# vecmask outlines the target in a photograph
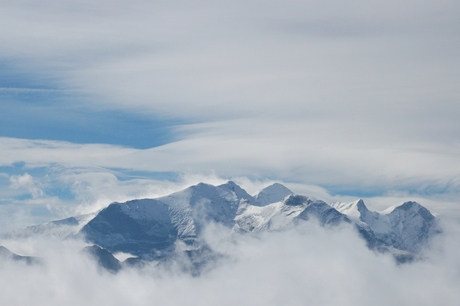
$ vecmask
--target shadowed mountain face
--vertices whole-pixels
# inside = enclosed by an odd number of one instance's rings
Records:
[[[98,246],[92,245],[94,246],[89,246],[85,247],[82,251],[83,253],[88,255],[97,261],[98,265],[103,268],[112,273],[117,273],[122,267],[121,263],[108,251]]]
[[[235,232],[242,233],[285,230],[306,222],[316,222],[324,226],[336,226],[342,224],[353,224],[370,249],[381,252],[392,252],[400,262],[411,260],[429,240],[432,235],[440,232],[437,220],[427,209],[415,202],[407,202],[385,214],[369,211],[362,200],[349,203],[339,203],[329,204],[313,198],[294,194],[284,186],[278,183],[269,186],[253,197],[232,181],[219,186],[215,186],[201,183],[170,195],[154,199],[146,199],[134,200],[123,203],[112,203],[108,207],[89,217],[77,217],[54,222],[34,227],[45,233],[59,228],[72,226],[77,235],[98,246],[88,249],[106,269],[115,271],[119,265],[109,257],[110,252],[122,252],[132,254],[137,257],[129,260],[135,265],[153,260],[168,262],[177,257],[178,252],[187,255],[195,272],[197,268],[205,265],[204,254],[209,258],[214,258],[203,239],[203,228],[211,223],[217,223]]]
[[[178,233],[173,224],[166,204],[153,200],[135,200],[124,204],[114,203],[103,210],[82,229],[80,233],[85,235],[86,239],[99,245],[113,252],[125,252],[140,255],[157,250],[165,250],[172,246],[177,238]]]
[[[211,222],[219,223],[230,228],[234,225],[234,221],[240,202],[246,202],[250,196],[232,182],[230,183],[216,187],[211,185],[199,184],[168,196],[156,199],[147,199],[130,201],[125,203],[113,203],[103,210],[93,219],[83,227],[80,233],[90,241],[113,252],[120,251],[147,258],[161,257],[172,251],[175,247],[175,243],[179,240],[187,245],[191,246],[195,244],[204,226]],[[237,191],[232,189],[238,187]]]

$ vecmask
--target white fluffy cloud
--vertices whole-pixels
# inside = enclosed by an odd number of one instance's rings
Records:
[[[199,277],[192,277],[181,273],[124,271],[116,275],[98,272],[94,264],[77,254],[84,244],[69,241],[62,243],[47,241],[7,242],[8,247],[20,254],[35,254],[41,256],[46,262],[45,266],[29,267],[1,262],[0,290],[3,302],[12,305],[17,304],[78,305],[85,304],[124,305],[128,304],[149,305],[153,302],[165,305],[233,305],[237,304],[266,305],[329,305],[333,304],[348,305],[431,305],[435,304],[456,305],[460,297],[458,290],[460,263],[458,256],[458,225],[447,227],[445,236],[435,242],[432,249],[426,251],[424,261],[398,266],[389,255],[375,255],[365,247],[364,243],[351,228],[325,229],[312,224],[303,228],[286,232],[271,233],[257,237],[241,237],[230,245],[223,232],[213,228],[208,238],[214,248],[226,252],[229,257],[212,270]]]
[[[42,189],[37,186],[37,182],[36,181],[32,176],[27,173],[23,174],[25,175],[19,176],[15,175],[10,177],[10,181],[11,183],[10,187],[14,189],[24,190],[25,189],[30,194],[33,199],[36,199],[44,196],[44,193]]]

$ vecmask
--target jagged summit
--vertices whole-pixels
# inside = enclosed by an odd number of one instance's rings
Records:
[[[338,202],[330,204],[331,206],[340,212],[355,220],[355,221],[360,220],[362,221],[363,216],[367,215],[369,212],[368,208],[367,208],[362,199],[358,199],[358,200],[351,202],[344,203],[340,202]]]
[[[240,210],[235,219],[235,225],[233,229],[237,232],[243,233],[276,230],[281,230],[293,227],[300,223],[313,219],[318,221],[322,225],[336,225],[341,222],[348,222],[347,217],[333,208],[323,201],[300,195],[290,194],[281,201],[261,206],[249,205]]]
[[[432,235],[441,231],[435,217],[424,207],[418,203],[413,201],[409,201],[397,206],[391,207],[381,213],[377,212],[369,211],[362,200],[349,203],[335,203],[330,205],[355,221],[362,231],[366,231],[374,240],[381,244],[383,243],[387,247],[391,246],[398,249],[416,254]]]
[[[220,188],[224,190],[226,190],[230,192],[234,192],[236,196],[240,199],[243,199],[253,205],[255,204],[255,199],[250,195],[243,189],[238,185],[232,181],[228,181],[227,183],[217,186]]]
[[[232,181],[219,186],[201,183],[166,196],[154,199],[146,199],[129,201],[125,203],[113,203],[103,210],[92,220],[82,228],[81,232],[89,241],[102,247],[112,252],[126,252],[141,257],[163,256],[174,250],[177,241],[183,242],[187,245],[194,245],[199,243],[199,238],[204,227],[212,221],[232,229],[239,206],[243,203],[251,205],[254,201],[250,195]]]
[[[293,192],[283,185],[279,183],[275,183],[263,189],[256,195],[254,197],[255,201],[255,205],[260,206],[264,206],[269,204],[278,202],[283,201],[285,197],[291,194],[293,194]]]
[[[113,203],[95,214],[56,221],[26,229],[21,235],[20,231],[16,233],[18,237],[26,237],[31,233],[49,234],[55,232],[65,232],[67,235],[53,235],[58,238],[66,238],[68,233],[84,238],[89,242],[111,252],[121,252],[133,254],[141,262],[156,261],[174,257],[177,252],[188,252],[197,262],[201,262],[200,255],[206,248],[204,228],[213,222],[233,232],[243,233],[284,230],[312,220],[324,226],[335,226],[341,224],[353,224],[370,249],[380,252],[390,252],[396,256],[404,254],[403,260],[414,257],[427,242],[433,234],[440,232],[437,220],[426,208],[415,202],[407,202],[384,213],[370,211],[361,199],[352,202],[328,204],[321,200],[302,195],[297,195],[281,184],[275,183],[263,189],[254,197],[250,195],[233,181],[217,186],[201,183],[163,197],[152,199],[137,199],[121,203]]]
[[[385,210],[385,213],[389,213],[390,214],[395,212],[396,211],[400,212],[402,211],[406,212],[419,213],[426,215],[426,217],[431,219],[432,216],[434,218],[428,210],[420,204],[414,201],[407,201],[399,205],[397,205]]]

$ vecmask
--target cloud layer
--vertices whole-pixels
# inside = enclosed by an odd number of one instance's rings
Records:
[[[143,272],[127,270],[115,275],[98,270],[91,261],[78,253],[84,244],[69,241],[64,243],[48,241],[7,242],[9,248],[19,253],[41,255],[47,263],[43,266],[29,267],[5,262],[1,264],[0,290],[4,302],[10,304],[34,304],[63,305],[100,304],[123,305],[130,304],[149,305],[154,301],[163,305],[233,305],[237,304],[270,305],[288,304],[293,305],[324,305],[328,304],[355,305],[386,305],[390,304],[407,305],[455,305],[459,298],[458,288],[460,265],[458,257],[458,225],[446,227],[446,235],[433,242],[432,249],[425,250],[425,260],[411,264],[397,266],[390,256],[374,254],[365,247],[364,243],[351,228],[327,229],[311,224],[305,227],[286,232],[272,233],[256,237],[242,236],[230,243],[226,232],[216,228],[210,229],[208,239],[214,249],[225,252],[229,257],[212,270],[196,278],[177,271],[147,270]]]
[[[460,194],[459,91],[460,5],[458,1],[358,1],[261,1],[257,0],[222,2],[206,1],[53,1],[3,0],[0,12],[0,98],[3,102],[0,120],[13,124],[20,121],[25,130],[60,129],[63,141],[51,141],[52,137],[37,137],[32,133],[18,140],[6,124],[0,134],[0,231],[100,209],[111,202],[135,198],[160,196],[199,182],[220,183],[233,178],[252,194],[272,181],[283,181],[295,192],[333,201],[364,196],[371,209],[382,209],[407,199],[415,199],[436,213],[460,217],[457,198]],[[239,304],[266,305],[457,305],[460,273],[458,224],[446,226],[446,232],[425,254],[425,261],[397,267],[390,257],[371,253],[350,229],[335,231],[315,227],[258,237],[245,237],[229,245],[225,235],[210,235],[214,247],[229,254],[229,260],[197,279],[187,275],[125,271],[116,276],[100,272],[88,259],[77,255],[83,243],[43,241],[2,241],[15,253],[45,257],[46,266],[30,267],[0,262],[0,293],[4,304],[80,305],[85,304],[137,305],[164,304],[234,305]],[[89,144],[83,139],[93,129],[101,135],[123,133],[118,145]],[[133,148],[127,138],[147,134],[147,127],[166,137],[155,136],[147,142],[164,145],[149,148],[146,144]],[[124,122],[137,117],[143,124],[124,124],[121,130],[100,127],[107,122]],[[80,138],[68,134],[78,129],[62,129],[67,122],[84,124]],[[108,117],[95,124],[100,113]],[[149,125],[149,117],[162,122]],[[2,118],[14,112],[15,118]]]
[[[411,1],[356,1],[352,3],[329,1],[234,1],[230,3],[141,1],[68,1],[58,2],[4,1],[0,13],[1,39],[4,43],[0,56],[1,63],[6,67],[1,77],[1,94],[7,92],[14,102],[15,92],[59,92],[66,97],[47,104],[40,100],[27,102],[42,113],[49,111],[46,121],[55,122],[54,130],[59,130],[75,109],[84,110],[75,113],[127,114],[127,118],[161,118],[173,137],[148,142],[166,144],[148,149],[128,148],[129,142],[122,142],[130,135],[146,135],[142,124],[127,125],[118,145],[90,144],[80,144],[43,140],[0,138],[0,167],[24,166],[19,174],[4,170],[4,202],[10,201],[12,179],[29,174],[38,183],[65,187],[94,203],[105,199],[86,197],[84,190],[100,188],[111,195],[104,198],[116,199],[141,194],[126,189],[158,183],[149,176],[158,173],[184,173],[211,174],[225,179],[247,177],[254,181],[275,180],[327,189],[333,195],[367,197],[415,197],[443,202],[452,207],[460,192],[459,162],[458,85],[459,81],[458,32],[460,5],[455,1],[419,2],[415,7]],[[86,126],[83,134],[101,127],[88,119],[81,122]],[[146,180],[126,173],[133,171],[150,172]],[[56,204],[63,198],[44,193],[34,199],[52,198]],[[33,114],[26,112],[20,122],[26,122]],[[31,171],[44,168],[46,173],[34,175]],[[41,129],[31,123],[29,130]]]

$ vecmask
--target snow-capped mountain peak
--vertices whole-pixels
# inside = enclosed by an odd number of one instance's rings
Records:
[[[349,203],[334,203],[330,205],[346,215],[355,222],[361,231],[366,231],[371,237],[381,245],[382,243],[400,250],[408,251],[413,253],[417,253],[421,247],[429,238],[433,234],[440,231],[435,218],[428,210],[418,203],[412,201],[406,202],[398,206],[394,206],[380,213],[368,210],[362,199]]]
[[[341,202],[331,203],[330,205],[338,211],[348,216],[348,217],[356,222],[361,221],[368,215],[370,211],[368,209],[361,198],[357,200],[352,202],[347,202],[345,203]]]
[[[248,202],[253,205],[255,204],[255,199],[250,195],[243,189],[235,183],[232,181],[228,181],[227,183],[217,186],[220,188],[229,192],[234,192],[238,199],[242,199],[247,201]]]
[[[293,194],[293,192],[283,185],[279,183],[275,183],[261,190],[258,194],[254,196],[255,201],[255,205],[260,206],[264,206],[273,203],[279,202],[285,199],[288,195]]]
[[[390,252],[397,256],[404,254],[403,260],[415,256],[432,235],[440,231],[436,219],[426,208],[415,202],[407,202],[384,213],[370,211],[361,199],[348,203],[340,203],[328,204],[321,200],[297,194],[277,182],[265,188],[253,198],[233,181],[217,186],[201,183],[160,198],[132,200],[124,203],[113,203],[96,214],[70,218],[32,227],[16,233],[16,237],[26,237],[31,234],[63,233],[56,238],[72,237],[78,229],[78,236],[111,252],[123,252],[133,254],[144,260],[151,260],[165,258],[174,253],[186,249],[193,253],[193,250],[204,246],[203,228],[213,222],[228,228],[228,230],[241,233],[284,230],[314,220],[324,226],[333,226],[344,223],[354,225],[361,237],[365,239],[369,248],[381,252]],[[182,244],[187,248],[176,248]]]

